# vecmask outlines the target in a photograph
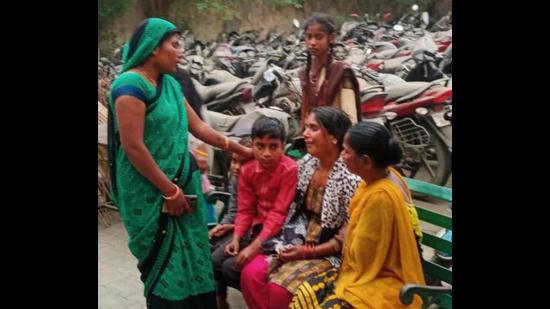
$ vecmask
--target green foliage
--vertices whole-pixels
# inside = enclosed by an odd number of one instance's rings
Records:
[[[339,14],[334,17],[334,18],[337,28],[338,30],[344,22],[348,19],[348,15],[343,14]]]
[[[235,5],[242,1],[238,0],[231,0],[227,1],[221,0],[199,0],[197,1],[193,1],[198,11],[204,14],[215,14],[219,16],[223,20],[231,20],[239,16],[239,15]]]
[[[115,18],[121,16],[126,10],[128,6],[128,0],[99,0],[98,5],[98,34],[105,31],[112,23]]]
[[[218,14],[225,20],[229,20],[234,18],[238,16],[237,6],[243,3],[248,3],[249,0],[199,0],[194,2],[196,7],[200,12],[212,14],[210,13]],[[266,5],[274,6],[275,8],[279,10],[287,6],[292,6],[295,8],[302,8],[304,0],[263,0],[262,2]]]
[[[393,3],[398,4],[405,5],[409,5],[409,4],[411,5],[415,3],[415,0],[392,0]]]
[[[414,4],[420,5],[419,6],[420,11],[424,10],[427,5],[428,5],[435,0],[392,0],[393,3],[397,5],[404,5],[409,7],[409,8]]]
[[[265,0],[266,3],[273,5],[279,10],[286,6],[293,6],[293,7],[298,9],[303,7],[302,0]]]

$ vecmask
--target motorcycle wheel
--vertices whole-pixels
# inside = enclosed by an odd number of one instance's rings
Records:
[[[426,125],[425,127],[430,136],[431,143],[421,155],[420,162],[417,162],[416,166],[408,164],[402,164],[399,166],[404,175],[404,176],[417,179],[438,185],[443,186],[446,184],[452,169],[452,154],[448,151],[446,146],[444,143],[430,127]]]

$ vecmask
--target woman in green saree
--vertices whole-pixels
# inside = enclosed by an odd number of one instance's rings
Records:
[[[122,73],[113,83],[110,94],[109,147],[113,199],[119,208],[122,219],[129,236],[128,244],[132,254],[137,258],[147,304],[147,308],[216,308],[215,287],[211,264],[204,196],[201,192],[201,175],[188,148],[188,131],[208,144],[251,158],[252,150],[231,141],[202,122],[186,101],[180,85],[169,73],[175,72],[180,58],[179,33],[173,23],[157,18],[150,18],[141,22],[124,48]],[[190,204],[184,195],[197,195],[196,205]]]

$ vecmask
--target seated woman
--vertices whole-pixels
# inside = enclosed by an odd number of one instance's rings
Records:
[[[345,112],[333,107],[316,107],[306,118],[304,135],[308,154],[299,161],[298,184],[295,199],[291,206],[281,233],[272,240],[263,243],[263,255],[259,255],[242,270],[241,277],[241,290],[249,308],[287,308],[297,287],[309,277],[340,265],[341,239],[337,235],[347,221],[347,207],[361,179],[350,173],[340,157],[344,135],[351,126],[351,122]],[[266,256],[278,252],[278,255]]]
[[[400,288],[406,283],[424,284],[424,277],[415,236],[418,231],[416,212],[412,206],[410,192],[403,178],[390,165],[400,162],[402,154],[401,150],[384,126],[373,122],[361,122],[352,128],[346,135],[342,157],[351,172],[360,176],[362,180],[349,206],[350,216],[343,248],[343,262],[340,270],[332,269],[302,284],[293,298],[290,308],[406,308],[421,308],[421,299],[416,295],[412,305],[408,306],[402,305],[399,299]]]

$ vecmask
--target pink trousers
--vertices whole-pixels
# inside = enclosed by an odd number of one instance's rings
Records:
[[[247,305],[251,309],[271,309],[288,308],[293,296],[289,291],[275,283],[268,283],[267,276],[268,264],[266,260],[266,256],[259,254],[242,269],[240,281],[240,286],[243,297]]]

